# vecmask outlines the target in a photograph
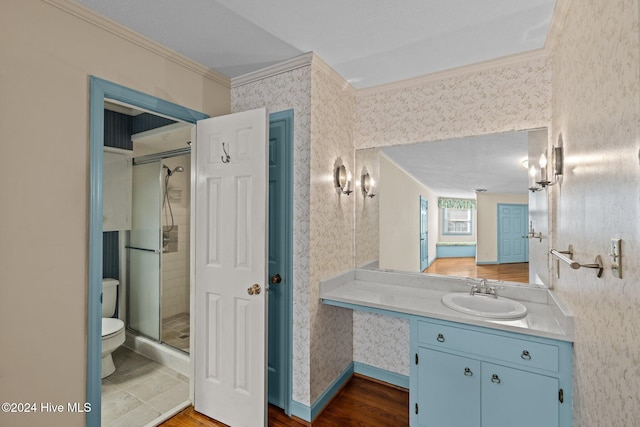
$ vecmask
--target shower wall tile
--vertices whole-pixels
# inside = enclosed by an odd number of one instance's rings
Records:
[[[174,173],[169,180],[169,190],[174,189],[180,190],[181,198],[174,198],[170,199],[174,222],[174,229],[170,232],[171,242],[168,246],[169,251],[162,254],[162,318],[164,319],[182,314],[188,314],[190,310],[189,298],[190,280],[190,263],[189,259],[190,241],[190,155],[176,157],[166,159],[162,162],[172,169],[181,165],[184,169],[183,173]],[[162,212],[162,222],[165,229],[169,228],[171,224],[171,218],[168,206],[165,201],[165,206]]]

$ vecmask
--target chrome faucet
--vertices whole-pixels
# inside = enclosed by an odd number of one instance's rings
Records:
[[[496,288],[492,286],[487,287],[485,279],[479,279],[479,285],[474,283],[475,284],[469,284],[471,288],[470,293],[472,296],[476,294],[492,296],[494,298],[498,297]]]
[[[480,278],[480,284],[478,290],[481,294],[486,294],[487,292],[486,284],[485,279]]]

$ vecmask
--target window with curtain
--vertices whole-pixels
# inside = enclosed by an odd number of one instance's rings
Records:
[[[453,208],[443,208],[443,234],[454,235],[471,235],[471,224],[472,218],[471,209],[461,208],[463,209]]]

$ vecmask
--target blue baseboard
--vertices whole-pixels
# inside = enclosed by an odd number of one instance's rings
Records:
[[[291,409],[291,415],[295,416],[311,423],[323,409],[348,381],[352,376],[354,372],[354,366],[353,361],[327,388],[310,407],[299,402],[292,400]]]
[[[362,363],[358,362],[354,362],[354,373],[359,374],[400,387],[409,389],[409,376],[404,375],[393,372]]]
[[[337,394],[341,389],[351,378],[354,373],[356,373],[397,386],[409,389],[409,376],[404,375],[389,371],[359,362],[352,362],[332,383],[318,398],[310,407],[297,401],[291,401],[291,415],[311,423],[317,417],[326,406]]]

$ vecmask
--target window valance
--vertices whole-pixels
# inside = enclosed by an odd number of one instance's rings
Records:
[[[438,197],[438,207],[441,208],[466,209],[476,209],[476,200],[472,199],[468,199],[450,198]]]

